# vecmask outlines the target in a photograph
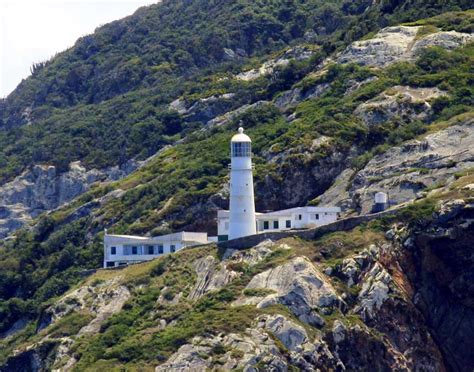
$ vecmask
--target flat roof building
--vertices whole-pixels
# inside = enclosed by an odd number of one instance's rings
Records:
[[[307,206],[303,207],[299,207],[283,210],[264,213],[256,213],[255,221],[257,233],[289,230],[294,229],[302,229],[315,227],[327,224],[337,220],[341,211],[340,207],[322,207]],[[217,214],[218,232],[218,241],[224,241],[229,239],[229,211],[225,210],[219,210]]]
[[[207,233],[193,232],[179,232],[162,236],[152,237],[146,237],[122,235],[110,235],[106,233],[104,236],[104,256],[103,267],[106,268],[114,267],[151,260],[164,254],[173,253],[185,247],[206,244],[209,242]]]

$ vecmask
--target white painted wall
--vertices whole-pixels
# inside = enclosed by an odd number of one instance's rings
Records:
[[[233,239],[256,234],[255,215],[254,190],[253,185],[253,171],[252,167],[251,156],[231,156],[231,163],[230,186],[230,211],[229,239]],[[245,142],[241,144],[250,146],[250,140]],[[240,133],[237,137],[244,134]],[[237,142],[231,142],[232,145]]]
[[[185,247],[208,243],[207,233],[198,233],[182,232],[180,233],[170,234],[158,237],[150,238],[134,236],[114,235],[105,234],[104,239],[104,267],[113,267],[107,265],[119,266],[122,264],[127,264],[147,261],[165,254],[173,253],[172,250],[173,245],[175,252]],[[153,246],[153,254],[148,254],[148,247]],[[160,245],[163,249],[163,253],[159,253]],[[115,247],[115,254],[112,254],[112,247]],[[136,254],[133,254],[133,247],[136,247]]]
[[[256,214],[257,232],[285,231],[291,229],[299,229],[310,228],[327,224],[336,221],[340,212],[340,208],[334,207],[327,208],[311,207],[301,207],[267,213],[260,213]],[[228,229],[226,229],[226,224],[229,220],[228,215],[229,217],[228,211],[218,211],[218,235],[228,235]],[[286,224],[287,220],[291,221],[291,227],[287,229]],[[264,229],[264,222],[269,221],[268,229]],[[278,220],[278,228],[274,228],[273,222]],[[316,213],[320,217],[316,218]]]

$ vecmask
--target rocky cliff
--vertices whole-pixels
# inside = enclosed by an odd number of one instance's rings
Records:
[[[14,231],[31,221],[42,213],[56,209],[89,190],[92,184],[120,179],[137,169],[139,164],[132,160],[123,165],[109,168],[101,171],[93,169],[88,171],[78,162],[71,163],[67,173],[59,173],[55,167],[50,165],[37,165],[17,177],[12,181],[0,186],[0,239],[4,238]]]
[[[470,281],[473,268],[471,242],[474,236],[473,176],[465,176],[456,181],[451,188],[442,188],[412,206],[400,209],[397,215],[376,220],[348,231],[328,234],[312,241],[290,238],[278,241],[267,240],[250,249],[221,251],[213,245],[181,251],[177,254],[117,271],[100,270],[45,310],[36,324],[10,334],[3,342],[14,344],[19,334],[31,332],[34,341],[22,341],[4,364],[3,370],[73,370],[128,367],[151,368],[162,371],[242,369],[286,371],[291,366],[306,370],[328,369],[347,370],[391,370],[470,371],[474,363],[470,355],[470,338],[474,325],[474,314]]]

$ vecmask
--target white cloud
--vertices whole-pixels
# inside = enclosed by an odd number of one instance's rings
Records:
[[[28,77],[32,63],[46,60],[53,56],[57,53],[72,46],[79,37],[92,33],[96,27],[131,14],[140,6],[156,3],[156,0],[0,0],[0,97],[5,96],[11,92],[22,79]]]

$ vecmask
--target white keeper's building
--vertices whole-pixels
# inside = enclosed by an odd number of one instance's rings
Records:
[[[255,220],[255,224],[257,233],[281,231],[296,229],[304,229],[311,228],[327,224],[337,220],[341,211],[340,207],[322,207],[306,206],[304,207],[299,207],[283,210],[265,213],[256,213]],[[219,210],[217,213],[218,237],[218,241],[225,241],[229,239],[230,220],[230,212],[226,210]]]
[[[110,235],[106,232],[104,236],[104,256],[103,267],[106,268],[121,266],[129,264],[147,261],[165,254],[173,253],[185,247],[205,244],[209,243],[207,233],[193,232],[181,232],[155,237],[147,237],[120,235]]]

